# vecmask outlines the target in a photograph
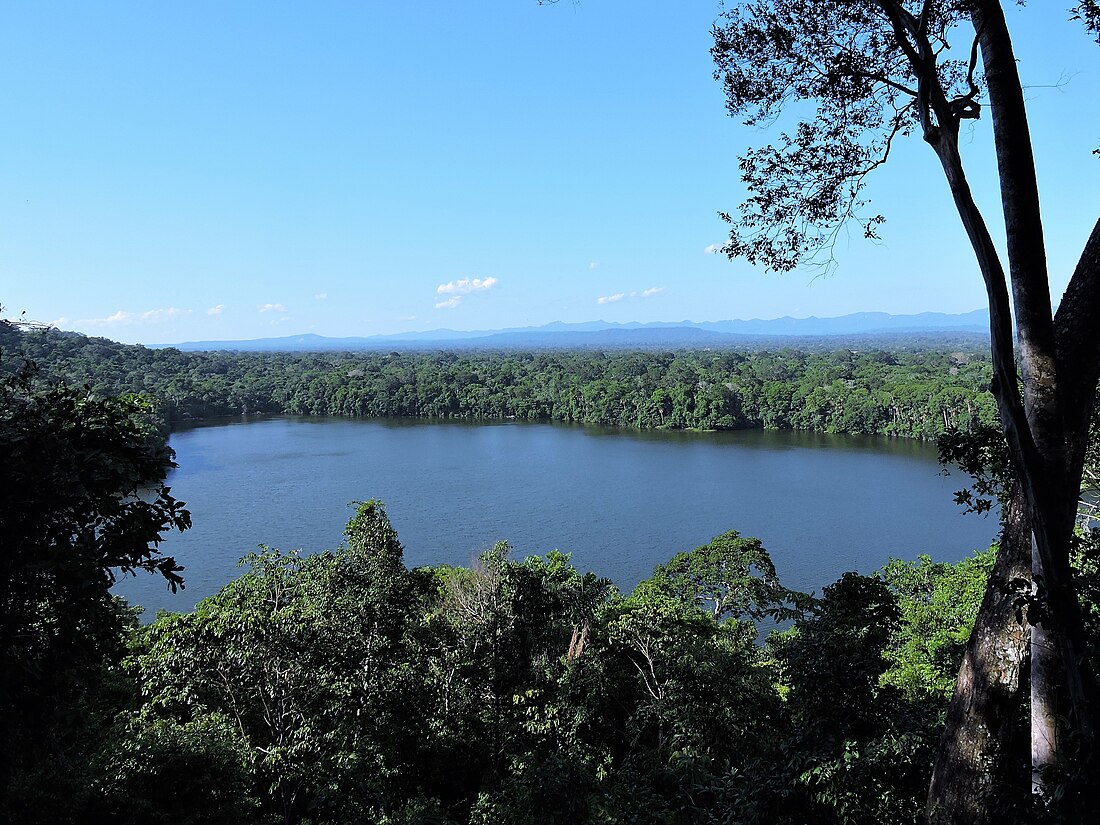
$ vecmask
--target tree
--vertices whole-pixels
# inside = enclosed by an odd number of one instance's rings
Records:
[[[879,574],[897,598],[902,621],[887,657],[893,665],[883,680],[898,687],[910,698],[915,699],[925,696],[947,699],[951,696],[964,649],[969,638],[994,560],[995,550],[991,548],[956,564],[936,563],[927,555],[921,555],[917,561],[892,560]]]
[[[693,606],[707,606],[715,622],[729,615],[758,621],[766,617],[782,620],[798,617],[809,602],[804,595],[782,587],[769,554],[757,538],[743,537],[734,529],[689,552],[678,554],[667,563],[657,567],[651,580],[657,589]]]
[[[796,621],[792,629],[769,637],[766,644],[777,660],[781,682],[787,687],[788,731],[777,766],[765,771],[764,781],[779,768],[781,780],[774,805],[784,815],[767,817],[767,822],[912,823],[919,817],[920,788],[927,783],[930,750],[935,746],[926,702],[909,700],[883,678],[889,666],[888,646],[898,631],[901,617],[896,597],[882,580],[849,572],[825,588],[813,611]]]
[[[762,740],[770,739],[778,710],[778,697],[770,669],[759,667],[760,651],[754,643],[756,628],[752,623],[730,619],[719,622],[693,599],[669,594],[657,576],[641,582],[629,596],[612,601],[604,611],[601,643],[607,645],[606,662],[623,687],[613,691],[630,710],[624,726],[636,750],[636,767],[649,760],[651,771],[683,757],[717,761],[758,751]]]
[[[31,366],[13,359],[0,362],[0,619],[0,740],[6,744],[0,759],[0,819],[15,821],[55,821],[67,816],[80,782],[72,767],[84,763],[105,671],[120,659],[126,612],[109,592],[117,574],[142,570],[160,573],[173,589],[182,585],[179,566],[157,549],[164,531],[189,527],[190,515],[162,483],[173,457],[162,436],[150,425],[148,405],[136,398],[98,398],[85,389],[37,384]]]
[[[777,270],[787,270],[827,249],[839,226],[859,218],[868,237],[875,237],[883,216],[859,217],[867,175],[887,161],[894,140],[917,133],[936,154],[984,280],[989,304],[994,393],[1035,554],[1045,585],[1044,623],[1055,644],[1069,700],[1069,724],[1084,764],[1091,765],[1096,741],[1096,682],[1082,658],[1082,616],[1069,565],[1076,506],[1100,361],[1100,220],[1089,238],[1056,312],[1052,309],[1036,177],[1022,86],[1002,5],[998,0],[797,0],[790,2],[755,0],[730,9],[714,30],[713,56],[725,88],[729,112],[755,125],[772,123],[788,105],[816,104],[816,113],[779,138],[778,145],[749,150],[740,163],[750,195],[733,224],[725,252]],[[979,117],[985,107],[990,109],[1007,242],[1003,259],[970,190],[960,149],[960,123]],[[930,792],[929,813],[950,820],[961,815],[947,807],[948,788],[961,779],[938,769]],[[1100,32],[1096,0],[1082,0],[1071,9],[1093,33]],[[965,24],[972,28],[963,60],[950,58],[949,42]],[[939,761],[971,746],[962,734],[942,746]],[[976,682],[960,683],[956,702],[967,703]],[[980,765],[983,755],[971,752],[964,761]]]
[[[137,741],[170,742],[175,738],[208,748],[222,771],[207,784],[239,785],[238,771],[231,757],[241,748],[250,756],[249,771],[264,815],[288,823],[304,821],[353,822],[381,819],[383,809],[411,795],[429,766],[423,751],[432,738],[424,727],[428,697],[417,664],[423,656],[415,641],[425,580],[403,567],[401,545],[380,501],[361,502],[346,528],[347,547],[306,556],[267,548],[242,560],[250,569],[188,614],[163,614],[142,635],[139,662],[144,706],[130,725]],[[117,798],[137,795],[168,770],[163,767],[123,777],[134,784],[114,793]],[[221,741],[224,719],[239,733],[239,740]],[[123,748],[114,761],[129,759],[129,748]]]
[[[145,710],[120,714],[95,761],[98,797],[85,807],[84,822],[107,821],[124,825],[202,825],[206,823],[249,822],[257,805],[252,786],[251,752],[239,729],[229,718],[213,712],[182,721],[159,718]]]

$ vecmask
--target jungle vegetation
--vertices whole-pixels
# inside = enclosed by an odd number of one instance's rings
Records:
[[[0,350],[23,353],[51,377],[107,395],[138,394],[148,397],[168,427],[218,417],[263,414],[542,421],[647,429],[801,429],[835,433],[873,434],[933,440],[946,429],[966,430],[996,422],[996,406],[989,391],[990,357],[981,350],[915,348],[821,351],[716,350],[651,352],[607,351],[520,351],[284,354],[280,353],[182,352],[172,348],[150,349],[53,330],[24,331],[0,325]]]
[[[583,354],[504,354],[302,358],[199,356],[121,346],[53,332],[22,334],[26,352],[43,356],[42,342],[62,341],[71,354],[36,368],[25,358],[5,356],[2,380],[0,540],[6,549],[2,606],[5,659],[0,702],[8,747],[0,764],[0,818],[20,822],[455,823],[537,822],[650,823],[909,823],[920,817],[954,680],[997,551],[994,547],[958,564],[896,560],[875,575],[846,574],[818,595],[785,589],[761,541],[730,530],[701,547],[677,552],[628,594],[557,552],[525,558],[503,542],[488,548],[472,567],[409,568],[381,501],[359,503],[340,548],[309,556],[267,548],[243,559],[243,575],[187,614],[162,614],[146,625],[107,589],[117,574],[151,572],[178,586],[179,566],[156,549],[165,531],[187,528],[191,516],[161,483],[172,461],[156,419],[163,402],[101,393],[147,358],[188,359],[192,372],[222,358],[227,383],[241,364],[269,377],[313,370],[351,384],[347,373],[376,363],[381,376],[419,368],[462,376],[483,368],[501,386],[520,369],[576,367],[583,386],[630,373],[658,385],[674,365],[685,389],[698,389],[703,370],[808,367],[821,380],[844,387],[898,370],[924,376],[926,397],[980,399],[949,388],[979,381],[985,364],[957,353],[808,355],[703,353],[650,356]],[[1027,792],[1028,746],[1021,740],[1003,761],[998,813],[1007,822],[1074,821],[1073,796],[1053,807]],[[1084,534],[1078,546],[1077,579],[1087,609],[1090,658],[1097,650],[1097,540]],[[997,478],[983,475],[997,448],[957,436],[953,457],[979,478],[971,503],[1002,493]],[[788,371],[788,382],[760,380],[797,398],[808,378]],[[153,378],[168,387],[179,377],[161,369]],[[88,384],[55,381],[63,373]]]

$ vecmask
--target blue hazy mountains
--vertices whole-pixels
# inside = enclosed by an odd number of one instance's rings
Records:
[[[288,351],[335,351],[396,349],[483,348],[661,348],[784,345],[787,339],[807,340],[824,338],[883,337],[894,339],[901,337],[967,337],[988,335],[988,312],[983,309],[963,314],[926,313],[896,316],[885,313],[858,313],[829,318],[791,318],[690,322],[617,323],[598,321],[579,323],[554,322],[543,326],[496,330],[460,331],[445,329],[363,337],[329,337],[313,334],[235,341],[197,341],[175,345],[179,350]]]

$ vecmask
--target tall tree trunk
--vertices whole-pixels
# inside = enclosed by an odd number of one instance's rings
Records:
[[[1031,587],[1031,532],[1022,491],[1018,489],[1008,506],[997,557],[965,651],[932,776],[926,812],[931,825],[984,825],[998,821],[997,808],[1015,791],[1018,797],[1026,776],[1023,760],[1010,758],[1012,741],[1020,739],[1023,667],[1028,649],[1029,628],[1022,604]]]
[[[1081,317],[1100,303],[1095,230],[1066,294],[1056,322],[1051,310],[1039,201],[1022,88],[1003,11],[998,0],[972,0],[971,12],[989,92],[1008,248],[1007,273],[969,189],[958,151],[958,123],[931,76],[921,77],[923,97],[936,119],[925,118],[925,137],[939,157],[985,281],[989,302],[994,373],[992,386],[1034,541],[1035,565],[1043,570],[1043,629],[1055,649],[1059,680],[1040,679],[1037,691],[1060,680],[1069,699],[1069,727],[1087,757],[1096,739],[1095,685],[1079,654],[1083,644],[1081,614],[1068,561],[1088,418],[1077,408],[1083,403],[1090,407],[1097,377],[1098,336],[1094,315],[1089,326]],[[944,740],[943,750],[956,749],[976,759],[975,741]],[[930,793],[930,812],[940,803],[935,778]],[[1009,298],[1010,288],[1017,332],[1014,344]],[[982,684],[959,681],[959,690],[980,689]],[[1056,705],[1055,697],[1038,697],[1041,705]],[[1017,388],[1017,355],[1023,392]],[[914,65],[920,73],[928,59]],[[947,752],[940,759],[958,759]]]
[[[1090,751],[1096,735],[1095,686],[1087,667],[1083,668],[1080,653],[1083,648],[1082,621],[1069,561],[1080,481],[1080,456],[1075,453],[1083,442],[1079,417],[1063,415],[1064,396],[1072,396],[1074,364],[1061,362],[1049,292],[1037,183],[1021,83],[1002,6],[997,0],[974,0],[972,13],[989,94],[1008,247],[1009,269],[1017,329],[1017,345],[1022,376],[1025,423],[1016,416],[1002,417],[1015,470],[1025,492],[1045,594],[1044,627],[1057,650],[1070,706],[1070,723],[1080,743]],[[1014,393],[1016,388],[996,387],[997,394]]]

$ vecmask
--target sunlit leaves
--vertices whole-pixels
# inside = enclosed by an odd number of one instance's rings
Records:
[[[759,539],[741,536],[737,531],[730,531],[691,551],[679,554],[667,563],[657,567],[650,582],[658,591],[668,594],[687,604],[695,604],[708,610],[716,621],[728,616],[758,620],[766,617],[782,620],[802,615],[796,604],[806,606],[801,595],[782,587],[770,556]]]

